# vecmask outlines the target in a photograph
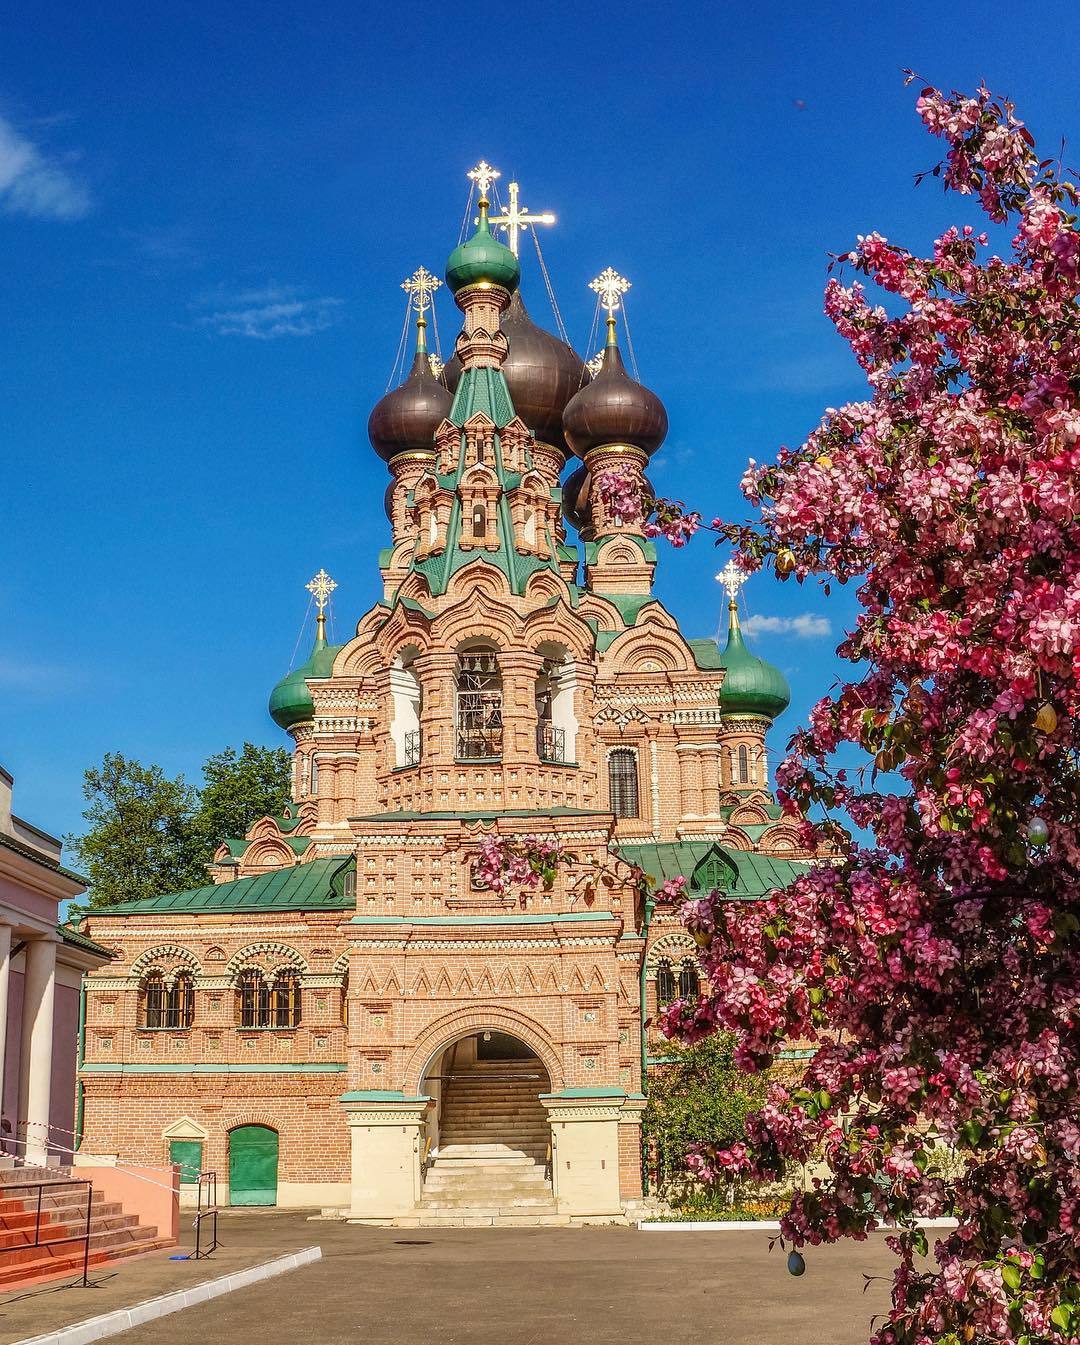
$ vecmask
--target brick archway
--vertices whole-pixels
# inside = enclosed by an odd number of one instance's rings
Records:
[[[553,1093],[564,1089],[564,1070],[558,1049],[541,1026],[523,1014],[501,1006],[481,1004],[448,1014],[432,1023],[420,1037],[407,1063],[404,1075],[404,1089],[407,1095],[417,1096],[428,1067],[438,1052],[457,1041],[483,1031],[498,1031],[514,1037],[533,1050],[546,1069]]]

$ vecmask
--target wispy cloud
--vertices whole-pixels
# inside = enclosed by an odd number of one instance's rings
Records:
[[[41,219],[69,220],[86,216],[92,204],[89,190],[70,173],[61,160],[49,156],[4,118],[0,116],[0,209],[9,214],[18,214]]]
[[[229,294],[220,291],[204,295],[195,301],[194,307],[210,309],[195,319],[196,324],[222,336],[241,336],[261,340],[269,340],[287,336],[308,336],[327,329],[337,321],[344,300],[332,297],[309,297],[298,287],[270,285],[260,289]]]
[[[763,615],[754,615],[746,617],[741,623],[743,630],[749,634],[771,633],[789,635],[799,639],[814,639],[828,637],[832,632],[832,625],[828,618],[810,613],[804,613],[793,617],[786,617]]]

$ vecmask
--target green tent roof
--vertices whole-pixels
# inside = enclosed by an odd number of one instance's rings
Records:
[[[706,882],[702,874],[695,886],[695,875],[700,866],[710,867],[711,860],[727,873],[721,889],[734,898],[755,898],[786,887],[811,868],[810,861],[785,860],[728,848],[708,841],[669,843],[619,844],[619,853],[622,858],[637,865],[655,879],[656,884],[683,875],[694,890],[710,890],[716,880],[711,878]]]
[[[95,909],[90,915],[126,916],[147,913],[168,913],[257,912],[280,910],[349,910],[355,906],[355,899],[344,895],[344,875],[354,867],[353,856],[321,859],[255,876]]]

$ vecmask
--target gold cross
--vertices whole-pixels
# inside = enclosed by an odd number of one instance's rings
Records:
[[[609,265],[602,273],[589,283],[589,288],[598,295],[602,304],[607,310],[610,318],[619,307],[621,296],[625,294],[631,286],[631,282],[617,273]]]
[[[467,173],[468,178],[477,186],[481,200],[486,201],[488,197],[488,190],[492,182],[501,176],[500,172],[482,159],[475,168]]]
[[[748,578],[747,572],[737,565],[731,558],[720,573],[715,576],[725,589],[732,604],[736,602],[739,591]]]
[[[410,305],[422,319],[426,309],[430,306],[433,293],[441,286],[442,281],[421,265],[411,276],[402,282],[401,286],[409,295]]]
[[[317,575],[305,586],[315,599],[319,615],[321,617],[331,594],[338,586],[322,567]]]
[[[514,181],[508,184],[509,203],[504,214],[491,219],[491,224],[506,229],[508,236],[508,244],[515,256],[519,256],[520,233],[531,225],[542,224],[555,224],[556,216],[549,212],[534,214],[527,209],[520,206],[520,185]]]

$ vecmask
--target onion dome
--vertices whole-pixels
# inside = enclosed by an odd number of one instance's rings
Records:
[[[520,278],[520,268],[517,258],[511,250],[492,235],[488,219],[489,201],[482,195],[479,201],[479,222],[475,233],[464,243],[455,248],[447,262],[445,277],[449,289],[455,294],[470,285],[485,284],[497,286],[511,293],[516,289]]]
[[[270,715],[281,729],[287,729],[313,718],[313,703],[307,684],[308,679],[326,678],[331,675],[334,659],[343,646],[329,646],[325,636],[325,615],[320,611],[317,620],[317,636],[308,660],[281,679],[272,690],[268,706]]]
[[[720,657],[720,665],[726,671],[719,695],[719,705],[722,715],[751,715],[772,720],[778,717],[790,704],[790,689],[784,676],[776,667],[751,653],[743,641],[735,601],[729,603],[729,623],[728,642]]]
[[[619,444],[629,445],[651,455],[660,447],[666,436],[668,425],[667,413],[659,398],[627,374],[616,340],[614,316],[609,315],[607,322],[608,335],[601,367],[589,385],[581,389],[570,401],[563,412],[563,428],[566,441],[573,452],[582,458],[593,449]]]
[[[400,453],[421,451],[434,452],[434,433],[440,423],[448,416],[453,397],[431,371],[426,344],[426,320],[421,316],[417,322],[417,346],[413,365],[406,379],[395,389],[380,399],[371,412],[368,423],[368,435],[373,448],[380,458],[387,462]]]

